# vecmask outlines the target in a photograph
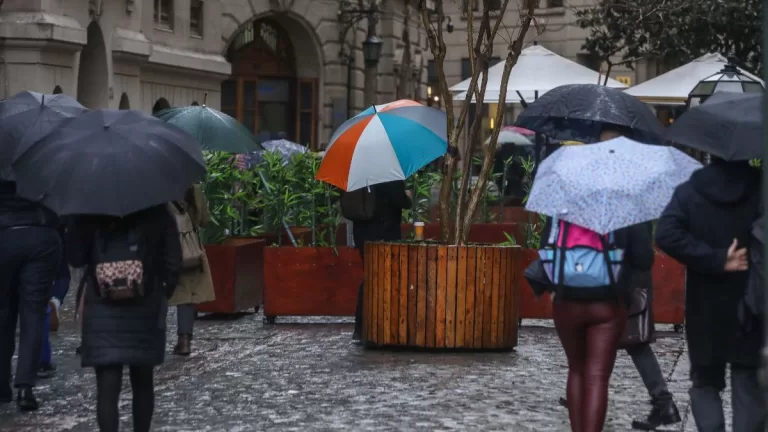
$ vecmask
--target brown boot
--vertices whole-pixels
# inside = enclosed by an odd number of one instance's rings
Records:
[[[189,356],[191,353],[191,345],[192,335],[188,334],[178,334],[178,341],[173,351],[174,355],[185,356]]]

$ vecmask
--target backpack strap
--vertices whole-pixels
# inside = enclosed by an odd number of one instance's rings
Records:
[[[566,249],[567,239],[570,223],[564,221],[563,238],[563,245],[557,249],[555,253],[559,253],[560,259],[557,271],[559,275],[559,281],[556,288],[556,296],[562,299],[562,293],[564,286],[564,273],[566,257]],[[556,221],[556,218],[553,218],[553,221]],[[559,227],[559,221],[558,224]]]
[[[559,234],[559,220],[556,216],[552,218],[552,219],[549,238],[548,239],[548,245],[555,245],[555,243]]]
[[[615,288],[616,282],[613,272],[613,266],[612,262],[610,258],[610,254],[609,249],[613,244],[612,237],[613,239],[613,232],[611,232],[609,236],[609,240],[606,240],[604,236],[600,236],[601,242],[603,246],[603,254],[607,267],[609,277],[610,285]]]

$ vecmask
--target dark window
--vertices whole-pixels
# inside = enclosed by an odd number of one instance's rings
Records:
[[[587,53],[577,53],[577,62],[582,65],[586,67],[595,71],[599,71],[601,62],[597,56]]]
[[[435,60],[428,60],[427,68],[428,74],[427,78],[428,82],[434,82],[438,81],[438,76],[436,64]]]
[[[169,29],[173,28],[173,0],[154,0],[154,22],[157,27]]]
[[[190,31],[191,35],[199,37],[203,37],[203,0],[190,0]]]
[[[564,7],[564,1],[562,0],[547,0],[547,6],[550,8],[560,8]]]
[[[501,0],[486,0],[489,1],[489,11],[497,11],[501,9],[501,4],[502,4]],[[473,11],[479,11],[482,4],[484,0],[474,0]],[[462,11],[466,14],[468,10],[469,0],[463,0],[462,7]]]
[[[461,63],[461,79],[464,80],[470,78],[472,75],[472,66],[469,58],[462,58]]]
[[[472,66],[469,58],[462,58],[461,63],[461,72],[462,80],[466,79],[471,78],[472,74]],[[491,57],[489,60],[489,67],[491,67],[502,61],[501,57]]]

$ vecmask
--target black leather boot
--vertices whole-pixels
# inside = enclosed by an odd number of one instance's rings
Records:
[[[19,387],[17,394],[17,405],[20,411],[34,411],[38,409],[39,405],[31,387]]]
[[[191,347],[192,335],[188,334],[178,334],[178,341],[173,351],[175,355],[184,356],[189,356],[191,353]]]
[[[640,420],[633,420],[632,425],[633,429],[644,430],[648,431],[653,430],[661,426],[670,425],[676,423],[681,422],[681,417],[674,401],[670,400],[671,401],[657,402],[653,402],[653,407],[646,419]]]

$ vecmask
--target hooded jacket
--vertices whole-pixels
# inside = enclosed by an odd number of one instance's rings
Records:
[[[686,323],[690,357],[693,366],[717,366],[728,362],[751,367],[758,364],[761,342],[759,332],[745,333],[738,320],[737,312],[747,286],[748,272],[724,272],[727,252],[735,238],[740,248],[749,246],[753,221],[757,218],[760,190],[759,172],[745,163],[716,161],[693,174],[689,180],[678,187],[657,224],[656,243],[666,253],[687,266],[686,303]]]

